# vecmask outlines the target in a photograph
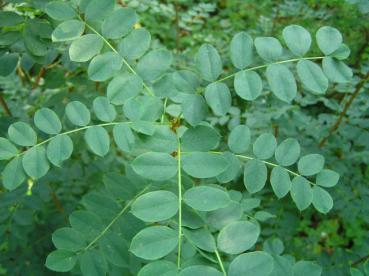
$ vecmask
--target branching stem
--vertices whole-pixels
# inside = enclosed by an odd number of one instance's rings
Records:
[[[138,75],[137,73],[128,62],[114,47],[109,41],[94,28],[86,22],[84,20],[85,25],[93,32],[101,38],[104,42],[112,51],[120,56],[124,64],[126,65],[130,72],[134,74],[134,75]],[[144,87],[147,91],[150,96],[154,96],[154,94],[153,92],[145,82],[143,82],[143,85]],[[81,17],[80,19],[82,21],[83,21]]]

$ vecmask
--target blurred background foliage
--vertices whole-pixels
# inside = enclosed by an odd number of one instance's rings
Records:
[[[275,200],[267,189],[259,195],[254,210],[261,207],[277,217],[266,220],[263,235],[271,237],[283,237],[286,252],[298,258],[310,260],[317,259],[324,269],[324,275],[350,275],[350,267],[362,268],[368,258],[369,246],[369,106],[368,82],[369,62],[369,0],[257,0],[222,0],[216,1],[170,0],[166,1],[148,0],[120,1],[120,5],[134,7],[140,16],[140,23],[137,27],[143,26],[151,32],[155,45],[174,50],[176,54],[175,66],[179,69],[188,67],[199,47],[205,42],[213,44],[224,57],[228,56],[228,45],[233,35],[239,31],[245,30],[254,36],[280,36],[283,28],[290,24],[299,24],[314,34],[319,27],[326,25],[339,29],[351,51],[348,63],[354,71],[353,81],[348,84],[331,86],[324,97],[303,92],[292,105],[287,105],[266,94],[252,103],[234,99],[231,113],[223,117],[211,117],[207,119],[226,133],[231,126],[246,121],[255,135],[268,129],[282,139],[286,137],[294,137],[298,139],[306,152],[322,152],[327,161],[327,165],[341,174],[340,185],[331,190],[335,201],[334,208],[327,216],[320,215],[312,209],[302,213],[298,212],[290,199]],[[117,167],[123,162],[118,153],[112,153],[105,159],[91,160],[85,147],[78,147],[78,139],[72,161],[65,168],[55,169],[36,184],[29,182],[27,188],[5,193],[0,186],[0,275],[28,275],[53,274],[44,267],[43,261],[52,248],[50,236],[57,227],[63,224],[71,211],[78,208],[81,197],[100,183],[103,173]],[[72,63],[55,48],[62,46],[51,43],[50,34],[55,24],[44,12],[46,0],[4,1],[0,2],[2,10],[15,10],[25,17],[23,24],[12,26],[3,26],[0,36],[0,57],[9,47],[20,59],[13,74],[0,78],[0,135],[4,135],[9,124],[18,120],[29,121],[38,107],[49,107],[56,111],[64,108],[66,99],[77,99],[87,103],[100,94],[104,94],[105,88],[86,79],[84,67]],[[42,52],[35,53],[32,45],[43,44]]]

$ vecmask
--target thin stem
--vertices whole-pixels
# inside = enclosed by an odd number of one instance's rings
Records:
[[[1,105],[3,109],[5,114],[11,117],[12,117],[12,114],[4,98],[2,93],[0,91],[0,105]]]
[[[178,168],[177,167],[178,173],[178,249],[177,266],[178,270],[180,269],[181,265],[181,255],[182,235],[182,190],[181,169],[181,144],[179,138],[178,139],[178,143],[177,156],[178,160],[177,164]]]
[[[142,190],[131,200],[125,206],[113,219],[103,230],[100,234],[95,237],[85,248],[80,251],[85,251],[92,247],[101,237],[105,235],[105,234],[110,228],[125,212],[132,204],[135,200],[138,197],[142,194],[148,189],[149,189],[151,185],[148,185]]]
[[[245,155],[241,155],[237,154],[235,156],[239,157],[238,158],[250,160],[258,160],[269,166],[273,167],[277,167],[280,166],[280,165],[270,162],[264,160],[260,160],[256,158],[249,156]],[[288,173],[294,176],[303,176],[295,172],[284,167],[283,167]],[[211,151],[208,153],[219,154],[223,154],[223,152],[215,151]],[[317,185],[314,183],[309,181],[310,184],[315,185]]]
[[[227,276],[227,274],[225,270],[224,266],[218,251],[219,250],[215,249],[215,253],[220,267],[222,272],[223,272],[223,275],[226,276]]]
[[[329,130],[329,133],[320,141],[319,146],[319,147],[323,147],[328,140],[331,135],[338,129],[349,109],[354,100],[359,94],[359,93],[369,79],[369,71],[368,71],[361,81],[358,83],[353,94],[352,93],[348,101],[345,105],[343,109],[338,118],[334,124]]]
[[[314,57],[296,58],[287,60],[279,61],[267,64],[257,66],[245,69],[234,73],[216,81],[214,82],[222,82],[233,77],[238,73],[244,71],[244,72],[256,70],[268,67],[269,65],[280,64],[289,63],[298,61],[303,60],[316,60],[325,58],[320,56],[318,57]]]
[[[16,155],[19,156],[20,156],[24,154],[29,150],[32,148],[40,146],[52,140],[56,137],[58,136],[70,134],[84,130],[95,126],[103,126],[101,127],[107,126],[114,125],[122,123],[133,123],[131,122],[112,122],[108,123],[105,123],[94,125],[85,126],[80,128],[75,129],[61,133],[58,134],[43,141],[33,146],[22,152]]]
[[[112,51],[120,56],[124,64],[126,65],[130,72],[136,75],[138,75],[137,73],[128,62],[114,47],[111,43],[94,28],[86,22],[84,20],[85,25],[93,32],[101,38],[109,48],[111,48]],[[143,84],[144,87],[147,91],[149,95],[154,96],[154,94],[152,91],[144,81]],[[81,17],[80,16],[80,20],[83,21]]]
[[[168,98],[165,98],[163,106],[163,112],[161,118],[161,124],[163,124],[165,119],[166,108],[167,104]]]

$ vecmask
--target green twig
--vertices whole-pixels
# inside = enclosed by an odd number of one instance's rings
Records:
[[[181,144],[178,136],[178,148],[177,153],[178,163],[177,161],[178,171],[178,247],[177,266],[178,270],[180,269],[181,265],[181,254],[182,234],[182,190],[181,169]]]
[[[81,250],[81,252],[84,251],[86,251],[94,245],[101,237],[105,235],[105,234],[110,228],[126,211],[132,204],[135,200],[135,199],[141,195],[147,190],[149,189],[151,185],[148,185],[142,190],[131,200],[127,203],[124,207],[113,219],[103,230],[100,234],[95,237],[86,247]]]
[[[215,249],[215,253],[220,267],[222,272],[223,272],[223,275],[226,276],[227,276],[227,274],[225,270],[224,266],[219,253],[217,249]]]
[[[268,67],[270,65],[281,64],[294,62],[302,60],[316,60],[325,58],[320,56],[318,57],[314,57],[296,58],[287,60],[279,61],[267,64],[257,66],[253,67],[238,71],[216,81],[214,82],[222,82],[233,77],[238,73],[244,71],[244,72],[257,70],[260,69]]]

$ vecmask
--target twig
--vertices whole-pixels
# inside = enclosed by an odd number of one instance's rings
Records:
[[[367,256],[364,256],[352,263],[351,266],[355,266],[367,260],[368,258],[369,260],[369,255],[365,255]]]
[[[354,92],[344,107],[343,111],[341,113],[335,123],[329,130],[329,131],[328,135],[321,140],[319,144],[319,147],[323,147],[327,141],[330,136],[337,130],[346,114],[349,108],[353,102],[355,98],[356,98],[366,82],[368,81],[369,77],[369,70],[364,77],[357,85]]]
[[[38,87],[41,79],[45,74],[46,70],[45,67],[42,67],[39,72],[35,80],[32,88],[34,89]]]
[[[6,114],[11,117],[12,117],[12,114],[4,98],[3,99],[3,95],[0,91],[0,103],[5,113]]]

